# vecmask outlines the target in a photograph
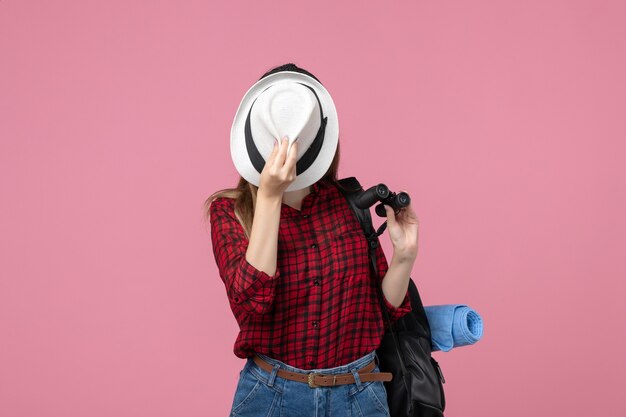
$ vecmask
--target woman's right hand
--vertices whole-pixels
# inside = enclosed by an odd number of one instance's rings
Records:
[[[282,198],[284,191],[296,178],[296,169],[297,141],[293,142],[287,154],[288,140],[285,136],[278,146],[275,141],[273,150],[265,164],[260,177],[260,182],[258,192],[268,197],[278,197]]]

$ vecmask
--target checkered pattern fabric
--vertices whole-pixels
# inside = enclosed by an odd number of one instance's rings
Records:
[[[233,313],[241,329],[233,346],[235,355],[243,359],[259,352],[301,369],[328,368],[349,363],[378,348],[386,328],[380,308],[376,286],[380,284],[388,269],[388,264],[381,244],[377,248],[378,277],[374,279],[369,265],[368,242],[357,219],[345,198],[334,184],[320,180],[311,186],[311,193],[305,196],[300,211],[282,202],[278,240],[277,270],[272,276],[254,267],[245,258],[248,242],[243,230],[234,213],[234,200],[223,197],[214,200],[210,207],[211,235],[214,256]],[[411,310],[408,292],[398,309],[384,301],[393,322]]]

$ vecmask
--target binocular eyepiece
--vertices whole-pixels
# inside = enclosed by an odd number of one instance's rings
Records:
[[[356,205],[362,209],[368,209],[373,205],[379,202],[375,209],[376,214],[381,217],[386,217],[386,213],[384,205],[388,205],[393,209],[395,214],[398,214],[400,210],[410,204],[410,196],[405,192],[396,193],[389,190],[389,189],[384,183],[379,183],[360,193],[356,198]]]

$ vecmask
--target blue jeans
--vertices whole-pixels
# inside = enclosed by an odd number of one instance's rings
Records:
[[[338,367],[307,370],[293,367],[275,359],[259,354],[265,360],[274,366],[271,374],[261,368],[249,357],[240,373],[238,384],[235,391],[230,417],[314,417],[331,415],[336,416],[361,417],[390,417],[387,401],[387,394],[383,381],[373,381],[361,382],[357,372],[361,368],[377,358],[375,350],[352,362]],[[330,374],[353,373],[356,383],[323,387],[310,387],[306,383],[285,379],[277,375],[278,369],[307,374],[314,372]],[[373,372],[380,372],[377,361]]]

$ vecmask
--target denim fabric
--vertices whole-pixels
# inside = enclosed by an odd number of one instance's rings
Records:
[[[375,358],[377,365],[372,372],[380,372],[375,350],[366,355],[348,364],[336,367],[307,370],[296,368],[261,354],[262,358],[274,366],[271,373],[259,367],[252,358],[248,358],[240,374],[229,417],[323,417],[327,416],[368,417],[390,417],[387,401],[387,395],[383,381],[360,381],[357,371]],[[307,374],[314,372],[330,374],[352,373],[355,377],[355,383],[328,387],[319,387],[311,388],[308,384],[282,378],[277,375],[278,369]]]
[[[431,350],[436,351],[440,350],[446,352],[454,348],[476,343],[483,336],[483,324],[482,317],[473,309],[464,304],[446,304],[444,305],[424,306],[425,311],[431,332]]]

